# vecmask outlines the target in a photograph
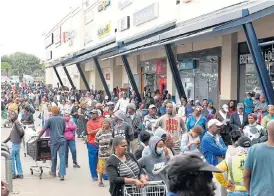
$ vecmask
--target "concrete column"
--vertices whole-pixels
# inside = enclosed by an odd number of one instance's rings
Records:
[[[222,56],[220,72],[221,73],[220,78],[220,105],[224,104],[225,103],[227,104],[229,100],[237,100],[237,94],[238,64],[238,48],[237,37],[237,33],[233,33],[233,34],[226,35],[222,37]]]
[[[167,89],[169,93],[169,95],[170,93],[172,97],[176,95],[176,87],[173,77],[170,67],[168,59],[167,60]],[[176,58],[177,60],[177,52],[176,48],[173,48],[174,55]]]

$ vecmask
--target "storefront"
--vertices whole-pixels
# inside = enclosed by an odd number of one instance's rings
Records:
[[[177,59],[179,63],[178,67],[180,72],[182,82],[188,99],[198,100],[202,101],[204,99],[211,99],[217,106],[219,99],[219,72],[221,52],[221,47],[214,48],[203,50],[182,54],[178,54]]]
[[[151,60],[142,62],[141,61],[142,73],[144,79],[145,80],[141,81],[145,83],[141,86],[145,86],[150,92],[153,92],[158,89],[162,93],[166,90],[167,76],[166,77],[167,67],[167,60],[165,59],[153,59],[155,60]]]
[[[253,92],[262,94],[262,92],[260,82],[257,77],[255,68],[253,60],[248,48],[248,47],[245,41],[244,43],[239,43],[239,58],[238,56],[239,62],[239,85],[238,99],[241,101],[245,99],[246,93],[250,92],[251,93]],[[270,46],[266,46],[262,47],[262,53],[265,60],[265,64],[267,68],[269,75],[273,85],[274,87],[274,45],[268,45]],[[274,41],[274,37],[270,37],[270,38],[261,39],[260,42]]]

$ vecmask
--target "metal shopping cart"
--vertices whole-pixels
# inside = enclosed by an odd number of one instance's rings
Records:
[[[25,158],[27,154],[26,148],[27,148],[26,144],[27,146],[27,141],[28,141],[32,138],[38,135],[38,134],[35,128],[34,124],[30,124],[32,125],[22,125],[24,129],[25,132],[24,137],[22,141],[22,142],[24,153]]]
[[[148,184],[146,184],[144,188],[139,189],[134,185],[125,185],[123,191],[123,196],[166,196],[167,192],[167,187],[163,181],[149,181]]]
[[[28,141],[26,145],[27,147],[27,155],[31,157],[32,157],[35,162],[35,165],[31,166],[30,169],[32,176],[34,173],[34,171],[39,173],[39,178],[42,179],[43,171],[44,168],[46,168],[50,169],[50,166],[49,166],[38,164],[38,162],[46,163],[49,160],[51,160],[50,140],[50,138],[43,138],[37,139],[38,137],[34,136],[36,137],[33,137]]]

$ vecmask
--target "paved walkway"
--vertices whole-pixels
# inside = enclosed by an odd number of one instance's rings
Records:
[[[25,196],[90,196],[106,196],[110,195],[108,191],[109,185],[108,181],[105,181],[105,187],[98,187],[98,182],[94,182],[90,176],[86,146],[82,140],[77,140],[77,156],[79,164],[81,167],[80,169],[76,169],[72,167],[72,163],[71,156],[69,158],[69,167],[67,170],[67,176],[65,177],[65,181],[60,181],[59,178],[54,178],[48,175],[49,169],[44,169],[44,174],[42,179],[40,181],[38,173],[34,173],[34,175],[31,175],[29,167],[35,163],[30,157],[24,157],[22,149],[21,152],[21,159],[24,175],[24,179],[17,179],[13,181],[14,192],[18,192],[18,195]],[[1,128],[1,142],[9,135],[10,129],[6,128]],[[1,179],[5,179],[5,165],[4,159],[5,158],[1,157]],[[40,120],[36,118],[36,123]],[[40,125],[38,123],[36,127]],[[10,145],[10,143],[7,144]]]

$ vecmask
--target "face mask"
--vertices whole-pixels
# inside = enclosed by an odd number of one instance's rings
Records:
[[[162,155],[163,151],[163,148],[157,148],[156,150],[157,154]]]

